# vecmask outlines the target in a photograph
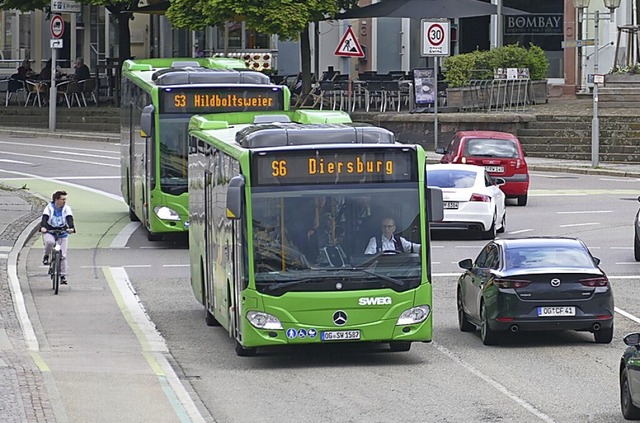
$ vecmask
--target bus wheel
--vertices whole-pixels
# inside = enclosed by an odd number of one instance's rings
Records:
[[[243,347],[236,339],[235,344],[235,351],[237,356],[242,357],[248,357],[255,356],[256,352],[257,352],[257,348],[247,348]]]
[[[406,352],[410,350],[412,342],[390,342],[390,350],[393,352]]]
[[[129,217],[132,222],[135,222],[140,220],[135,213],[135,211],[129,205]]]
[[[147,237],[148,241],[158,241],[162,240],[162,235],[158,234],[151,233],[148,229],[147,232]]]

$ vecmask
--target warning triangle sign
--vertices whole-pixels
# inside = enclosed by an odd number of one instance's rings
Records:
[[[352,57],[364,57],[364,52],[357,40],[351,26],[348,26],[348,28],[337,47],[333,55],[339,56]]]

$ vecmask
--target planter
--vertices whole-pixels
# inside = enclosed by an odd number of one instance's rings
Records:
[[[605,74],[605,87],[613,86],[614,87],[624,87],[633,86],[637,85],[640,86],[640,74]]]
[[[529,99],[530,103],[535,104],[543,104],[548,103],[548,99],[549,95],[548,85],[546,80],[541,80],[537,81],[530,81],[530,88]]]

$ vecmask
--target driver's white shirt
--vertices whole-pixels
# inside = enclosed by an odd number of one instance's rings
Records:
[[[420,252],[420,244],[413,244],[409,241],[402,237],[399,237],[401,243],[404,251],[406,253],[411,251],[413,246],[413,252],[418,253]],[[396,250],[395,244],[393,238],[387,238],[384,236],[380,237],[382,244],[381,251],[392,251]],[[370,240],[364,253],[365,255],[372,254],[376,254],[377,250],[377,238],[373,236]]]

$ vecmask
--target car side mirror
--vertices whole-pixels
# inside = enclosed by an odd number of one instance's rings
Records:
[[[446,150],[442,147],[437,147],[435,151],[435,153],[444,155],[446,152]],[[640,202],[640,198],[639,196],[639,200]]]
[[[640,197],[639,195],[638,200],[640,203]]]
[[[624,343],[629,346],[636,346],[640,344],[640,333],[633,333],[626,335],[623,339]]]
[[[596,265],[599,266],[601,262],[601,259],[597,258],[598,257],[593,257],[593,259]]]
[[[505,179],[498,177],[494,178],[493,177],[494,184],[497,186],[501,186],[506,184],[506,183]]]
[[[459,261],[458,266],[459,264],[459,267],[464,269],[469,270],[471,269],[473,264],[471,259],[466,259]]]

